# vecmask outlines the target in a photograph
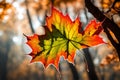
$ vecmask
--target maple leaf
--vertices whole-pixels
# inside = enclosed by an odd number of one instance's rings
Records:
[[[31,62],[34,62],[41,61],[46,68],[49,64],[53,64],[58,69],[59,60],[61,56],[62,56],[69,61],[69,62],[74,63],[74,58],[76,50],[79,49],[85,48],[90,46],[94,46],[98,44],[104,43],[104,41],[98,35],[101,31],[102,30],[100,22],[96,22],[96,20],[93,20],[89,23],[84,31],[81,31],[81,24],[79,18],[76,18],[75,21],[72,21],[68,15],[64,15],[60,12],[54,8],[52,8],[52,12],[51,16],[47,17],[46,20],[46,26],[44,27],[45,29],[45,34],[43,35],[39,35],[35,34],[32,36],[27,36],[27,40],[28,40],[27,44],[32,48],[32,52],[28,55],[32,56],[32,58]]]

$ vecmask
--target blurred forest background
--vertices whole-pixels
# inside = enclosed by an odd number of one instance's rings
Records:
[[[93,77],[98,77],[94,79],[105,80],[120,80],[120,65],[118,55],[116,50],[112,45],[104,31],[99,35],[103,37],[106,44],[102,44],[97,46],[91,47],[86,50],[81,50],[80,52],[76,52],[75,61],[75,66],[74,66],[61,58],[60,63],[60,70],[61,76],[52,65],[45,70],[44,69],[43,65],[40,63],[34,63],[30,64],[31,57],[26,55],[30,53],[31,51],[30,47],[24,43],[27,41],[23,34],[30,35],[36,33],[40,35],[44,34],[44,30],[43,26],[47,23],[45,21],[46,15],[51,15],[51,4],[61,11],[64,14],[68,14],[73,21],[78,15],[82,24],[82,28],[84,29],[86,25],[87,25],[89,21],[95,18],[88,10],[85,5],[85,0],[0,0],[0,80],[92,80],[89,73],[90,73],[92,69],[88,68],[89,66],[89,62],[86,62],[88,58],[82,55],[86,55],[88,53],[91,59],[92,63],[92,67],[95,71],[92,72]],[[113,22],[117,24],[120,29],[120,0],[91,0],[92,4],[93,4],[108,18]],[[117,44],[120,41],[116,39],[112,31],[108,30],[112,36],[112,37]]]

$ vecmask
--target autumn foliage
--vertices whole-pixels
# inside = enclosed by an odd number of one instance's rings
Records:
[[[42,62],[45,67],[45,68],[50,64],[52,64],[58,69],[60,57],[63,56],[64,58],[64,59],[68,60],[68,62],[74,63],[74,59],[76,51],[77,50],[84,48],[91,47],[89,46],[94,46],[99,44],[104,43],[104,42],[100,36],[99,35],[99,34],[102,30],[101,24],[100,22],[96,22],[96,20],[92,20],[86,27],[84,31],[81,30],[81,23],[78,17],[73,21],[72,21],[68,15],[64,15],[58,10],[54,8],[52,8],[52,12],[51,16],[47,17],[46,20],[46,26],[44,26],[45,30],[45,34],[43,35],[39,35],[35,34],[32,36],[26,36],[27,38],[27,44],[31,47],[32,51],[29,55],[33,57],[32,58],[31,62]]]

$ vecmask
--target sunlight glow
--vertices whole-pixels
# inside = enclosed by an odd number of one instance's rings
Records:
[[[3,35],[3,31],[0,30],[0,36],[2,36]]]
[[[22,37],[14,36],[12,40],[14,40],[12,41],[18,45],[21,45],[21,41],[22,43],[21,38]]]

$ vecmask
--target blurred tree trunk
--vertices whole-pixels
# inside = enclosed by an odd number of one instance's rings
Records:
[[[10,50],[11,44],[12,41],[9,39],[9,35],[7,33],[7,37],[8,37],[6,41],[2,42],[0,42],[0,80],[7,80],[7,64],[8,58],[8,54]],[[6,37],[5,34],[4,36]],[[2,47],[2,48],[1,49],[1,47]]]
[[[79,77],[77,70],[73,64],[72,63],[68,63],[73,75],[73,80],[80,80]]]
[[[89,80],[99,80],[97,75],[95,71],[95,67],[91,56],[88,48],[84,48],[86,49],[83,49],[84,53],[83,55],[84,55],[87,61],[87,65],[86,63],[88,70],[88,74]]]

